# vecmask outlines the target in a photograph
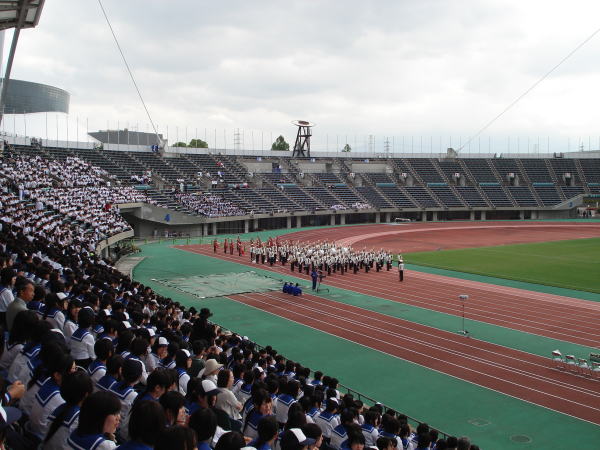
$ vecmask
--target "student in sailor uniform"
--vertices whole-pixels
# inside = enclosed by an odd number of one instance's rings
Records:
[[[67,342],[70,338],[73,332],[78,328],[77,321],[78,314],[82,307],[82,302],[78,299],[71,299],[68,304],[65,322],[63,328],[63,333]]]
[[[178,350],[179,350],[179,346],[174,342],[172,342],[167,345],[167,353],[166,357],[159,361],[159,367],[167,369],[174,369],[176,364],[175,361],[175,356]]]
[[[109,392],[96,392],[87,397],[82,404],[79,417],[79,423],[77,428],[70,436],[67,441],[68,448],[75,450],[111,450],[117,448],[113,438],[120,421],[120,417],[121,405],[119,399],[113,394]]]
[[[164,337],[159,337],[155,342],[154,346],[152,347],[152,351],[150,357],[153,361],[153,368],[160,367],[160,361],[165,358],[166,358],[167,354],[168,340]]]
[[[110,389],[109,392],[115,395],[121,402],[121,421],[118,434],[125,442],[129,437],[128,426],[131,408],[138,394],[133,388],[139,381],[142,373],[142,367],[139,361],[133,359],[129,359],[124,362],[122,369],[122,381],[113,384]]]
[[[0,323],[6,328],[6,311],[9,304],[14,300],[14,296],[12,292],[13,287],[16,279],[16,273],[13,269],[9,267],[4,267],[0,272]]]
[[[344,409],[340,416],[340,424],[331,430],[330,446],[336,450],[340,450],[342,447],[342,443],[348,439],[348,434],[347,427],[353,424],[356,415],[356,411],[352,409]]]
[[[321,411],[321,406],[323,399],[323,391],[316,391],[312,395],[307,398],[311,401],[311,405],[307,412],[307,421],[310,422],[314,422],[317,416]],[[309,421],[308,418],[312,419]]]
[[[203,409],[200,409],[193,413],[189,422],[189,427],[195,431],[198,440],[197,449],[200,450],[211,450],[210,444],[217,429],[217,418],[213,411],[207,407]]]
[[[378,428],[381,421],[381,417],[378,411],[370,410],[365,413],[364,418],[364,422],[361,426],[362,432],[365,438],[365,446],[370,447],[376,446],[377,440],[379,436]]]
[[[78,425],[80,407],[85,398],[92,393],[93,387],[91,379],[85,372],[78,371],[71,374],[66,375],[61,385],[60,393],[65,402],[54,410],[50,415],[48,419],[50,423],[48,431],[44,439],[43,446],[44,450],[63,450],[65,442]]]
[[[149,401],[136,402],[130,413],[129,430],[131,440],[117,448],[120,450],[150,450],[157,447],[157,443],[166,432],[166,418],[164,410],[157,402]],[[167,447],[171,450],[178,448],[172,440]]]
[[[140,379],[140,383],[145,384],[148,375],[145,364],[143,360],[144,356],[147,354],[148,342],[146,339],[138,337],[133,340],[130,345],[130,354],[125,359],[133,359],[140,362],[142,369],[142,374]]]
[[[94,346],[94,351],[97,357],[88,367],[87,371],[91,378],[95,386],[101,378],[106,374],[106,364],[108,359],[112,356],[113,348],[111,341],[106,339],[99,339]]]
[[[65,321],[65,317],[62,311],[64,307],[64,299],[59,298],[58,294],[51,293],[46,295],[45,301],[45,305],[41,309],[42,315],[42,319],[48,321],[53,327],[62,331],[64,327]]]
[[[257,429],[258,436],[248,444],[249,447],[253,447],[257,450],[271,450],[273,447],[278,435],[278,424],[274,416],[266,416],[259,421]]]
[[[245,420],[244,426],[242,428],[243,435],[254,440],[258,435],[258,424],[263,417],[272,415],[272,400],[268,392],[262,388],[253,393],[252,402],[254,407],[248,414]]]
[[[401,439],[399,435],[401,429],[401,425],[399,421],[394,417],[387,414],[383,414],[381,421],[381,428],[379,433],[380,437],[385,437],[396,440],[400,447]],[[408,434],[406,437],[408,438]]]
[[[320,426],[323,433],[324,440],[325,440],[327,444],[330,440],[332,431],[335,427],[339,425],[339,420],[337,414],[338,409],[339,405],[338,401],[334,398],[328,398],[326,403],[326,407],[324,411],[323,411],[315,417],[315,423]]]
[[[147,400],[158,401],[160,397],[172,387],[173,383],[172,377],[168,370],[161,368],[156,368],[148,377],[145,390],[138,397],[138,401]]]
[[[22,351],[31,334],[31,329],[38,320],[37,315],[31,311],[22,311],[17,314],[13,323],[13,327],[9,333],[8,338],[5,342],[4,351],[0,359],[0,369],[7,372],[13,362]]]
[[[300,390],[300,385],[298,381],[294,380],[289,380],[286,386],[285,386],[281,395],[279,395],[275,403],[276,413],[276,417],[281,427],[287,422],[288,416],[288,411],[291,405],[295,403]]]
[[[190,379],[190,375],[188,373],[192,363],[191,355],[188,350],[183,349],[177,351],[175,358],[176,365],[176,369],[178,376],[178,390],[184,397],[187,392],[187,385]]]
[[[98,380],[98,381],[94,386],[94,391],[109,391],[113,384],[117,383],[120,380],[121,376],[122,367],[124,363],[124,358],[119,355],[113,355],[107,360],[106,367],[106,374]]]
[[[94,350],[95,340],[90,330],[94,323],[94,311],[86,307],[81,310],[78,315],[78,323],[79,327],[72,335],[70,339],[71,353],[77,364],[79,366],[86,368],[96,357]]]
[[[45,437],[49,427],[48,417],[57,407],[65,402],[60,393],[60,387],[64,378],[76,368],[72,357],[64,352],[64,348],[54,343],[44,346],[42,352],[43,364],[47,377],[39,389],[36,395],[31,409],[29,425],[30,431],[41,440]]]

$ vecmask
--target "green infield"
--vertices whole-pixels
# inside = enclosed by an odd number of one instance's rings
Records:
[[[457,271],[560,287],[600,293],[600,238],[510,245],[429,252],[419,252],[406,254],[404,258],[408,263]]]

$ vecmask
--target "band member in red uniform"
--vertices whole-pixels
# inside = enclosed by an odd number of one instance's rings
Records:
[[[231,239],[229,243],[230,256],[231,255],[233,255],[234,247],[233,239]]]
[[[214,253],[218,253],[217,252],[219,245],[217,239],[214,239],[213,243],[213,247]]]
[[[228,247],[228,242],[227,238],[225,238],[223,246],[224,250],[224,253],[227,253]]]

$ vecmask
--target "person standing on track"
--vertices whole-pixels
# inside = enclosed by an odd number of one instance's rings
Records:
[[[217,239],[214,239],[213,243],[213,247],[214,253],[217,253],[219,244],[218,243]]]
[[[398,262],[399,280],[401,282],[403,281],[404,277],[404,264],[402,259],[399,259]]]
[[[317,286],[318,274],[316,268],[313,268],[311,273],[312,285],[312,290],[316,290]]]

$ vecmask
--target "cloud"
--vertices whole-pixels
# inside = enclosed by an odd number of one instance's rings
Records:
[[[360,135],[392,136],[396,139],[421,136],[467,138],[504,108],[595,29],[600,5],[587,0],[567,7],[556,1],[483,0],[479,2],[428,0],[418,2],[338,0],[283,2],[274,0],[217,2],[186,0],[166,2],[158,0],[102,0],[155,122],[162,126],[228,130],[240,128],[265,135],[284,133],[293,138],[291,120],[300,118],[316,121],[315,145],[324,147],[329,136]],[[38,28],[22,32],[12,76],[55,85],[71,92],[71,114],[87,118],[91,124],[147,123],[148,121],[96,2],[57,0],[46,3]],[[597,54],[600,44],[598,35],[485,133],[494,136],[552,135],[557,141],[568,136],[594,134],[598,120],[596,81],[600,66]]]

